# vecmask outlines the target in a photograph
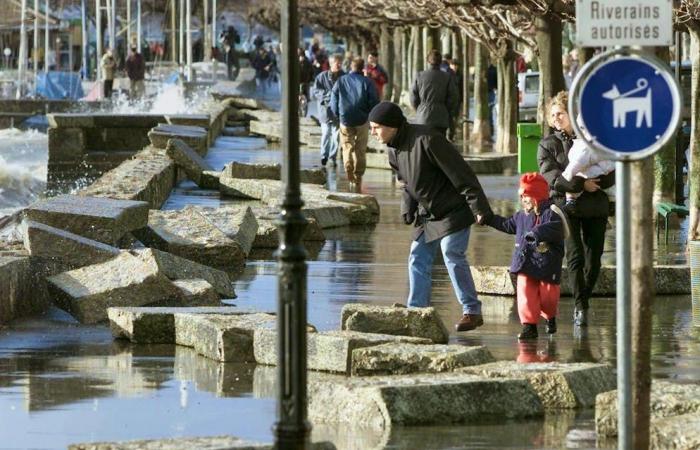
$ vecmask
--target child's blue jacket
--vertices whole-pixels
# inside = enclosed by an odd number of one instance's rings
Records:
[[[490,226],[505,233],[516,235],[510,269],[510,273],[521,273],[536,279],[560,285],[564,252],[564,229],[561,217],[550,208],[552,203],[549,199],[540,203],[539,207],[541,212],[539,218],[534,212],[530,213],[521,210],[509,218],[496,215],[491,216],[486,223]]]

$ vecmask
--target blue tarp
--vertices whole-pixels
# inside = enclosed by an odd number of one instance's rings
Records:
[[[53,71],[46,73],[38,73],[36,83],[36,95],[48,99],[70,99],[77,100],[84,97],[81,81],[78,73]]]

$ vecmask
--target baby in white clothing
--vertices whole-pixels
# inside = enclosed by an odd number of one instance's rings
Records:
[[[571,181],[575,175],[588,179],[596,178],[610,173],[615,169],[615,165],[614,161],[605,159],[597,152],[588,147],[582,139],[578,138],[573,141],[571,149],[569,150],[568,157],[569,163],[561,175],[568,181]],[[575,211],[575,207],[576,199],[580,196],[582,192],[576,193],[566,193],[566,210],[569,214]]]

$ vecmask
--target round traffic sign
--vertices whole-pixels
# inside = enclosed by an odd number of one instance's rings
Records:
[[[676,81],[665,64],[656,58],[630,49],[622,49],[604,53],[589,61],[579,72],[572,86],[572,94],[569,100],[569,111],[576,134],[594,149],[604,152],[614,160],[631,160],[642,159],[656,152],[673,137],[680,121],[681,97]]]

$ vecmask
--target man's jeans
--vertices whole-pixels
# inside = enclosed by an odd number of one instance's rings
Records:
[[[432,284],[432,271],[434,258],[439,245],[450,277],[456,294],[464,314],[481,314],[481,303],[478,299],[475,286],[465,254],[468,244],[470,233],[470,227],[445,236],[441,239],[426,243],[424,233],[416,240],[412,242],[409,258],[409,280],[410,288],[408,302],[408,307],[426,307],[430,305],[430,299]]]
[[[330,161],[336,161],[337,153],[339,146],[339,125],[331,122],[321,122],[321,129],[322,134],[321,139],[321,156],[323,160]]]

